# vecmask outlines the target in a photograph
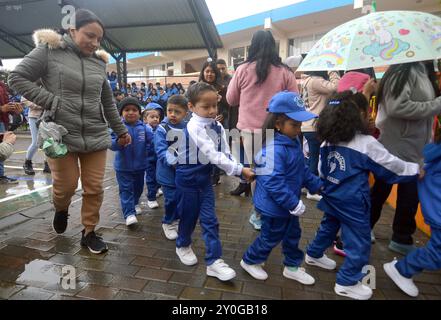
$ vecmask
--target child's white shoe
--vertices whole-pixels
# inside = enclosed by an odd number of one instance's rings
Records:
[[[262,264],[258,264],[252,265],[246,263],[242,260],[241,260],[240,264],[242,268],[246,271],[254,278],[258,280],[265,280],[268,278],[268,274],[266,272],[262,267]]]
[[[328,270],[334,270],[336,267],[336,262],[333,260],[329,258],[324,254],[321,258],[318,259],[311,257],[307,254],[305,256],[305,262],[309,265],[315,266]]]
[[[356,285],[350,286],[344,286],[337,284],[335,285],[334,290],[336,294],[345,297],[351,298],[357,300],[366,300],[370,299],[373,293],[372,289],[365,285],[364,285],[360,282],[359,281]]]
[[[192,249],[190,245],[189,247],[186,247],[176,248],[176,252],[180,260],[184,265],[191,266],[195,265],[198,261],[197,258]]]
[[[222,281],[227,281],[231,280],[236,277],[236,272],[225,263],[223,259],[217,259],[212,265],[208,266],[207,267],[207,275],[210,276],[215,277]]]
[[[138,223],[138,221],[135,215],[131,215],[126,218],[126,226],[130,226]]]
[[[161,188],[159,188],[157,192],[156,197],[159,197],[163,195],[163,192]]]
[[[176,240],[178,236],[177,230],[175,225],[171,224],[162,224],[162,228],[167,239],[170,240]]]
[[[417,297],[419,293],[418,289],[414,283],[412,278],[407,278],[401,275],[395,266],[397,262],[396,260],[392,261],[392,262],[384,264],[383,267],[386,273],[400,289],[410,296],[413,297]]]
[[[148,201],[147,204],[150,209],[154,209],[159,208],[159,205],[157,201],[156,200],[154,201]]]
[[[307,196],[306,194],[307,199],[315,201],[319,201],[323,198],[321,197],[323,196],[316,194],[313,195],[308,192],[307,191]]]
[[[294,267],[286,267],[286,265],[283,271],[283,276],[290,279],[295,280],[305,285],[312,285],[315,283],[315,279],[310,275],[306,272],[304,268]]]

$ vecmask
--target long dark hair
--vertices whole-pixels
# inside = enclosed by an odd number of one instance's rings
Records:
[[[319,118],[317,121],[317,135],[321,141],[326,141],[332,144],[337,144],[341,142],[348,142],[353,139],[357,132],[361,132],[363,134],[368,134],[368,121],[363,118],[361,114],[368,115],[368,102],[364,95],[360,93],[353,94],[351,91],[343,91],[345,92],[335,94],[329,99],[328,104],[321,113]]]
[[[217,67],[216,63],[213,61],[206,61],[202,67],[199,77],[199,82],[201,82],[201,81],[209,84],[213,86],[218,90],[220,90],[222,86],[221,86],[220,82],[221,76],[219,69]],[[213,70],[215,74],[215,82],[213,83],[209,83],[205,80],[204,73],[205,69],[209,67],[211,67]]]
[[[103,36],[105,36],[105,29],[104,25],[102,21],[96,14],[91,11],[87,9],[79,9],[75,11],[75,24],[74,29],[78,30],[87,25],[93,23],[98,23],[101,27],[103,31]],[[60,29],[59,32],[63,35],[68,33],[68,29]]]
[[[378,103],[382,102],[385,96],[385,88],[389,87],[392,94],[392,98],[398,98],[402,92],[403,88],[409,80],[409,76],[412,69],[417,67],[420,62],[414,62],[410,63],[392,65],[386,72],[380,83],[378,93]],[[441,94],[436,83],[436,76],[435,71],[433,65],[425,64],[428,76],[431,82],[437,97]]]
[[[266,134],[267,130],[276,130],[276,125],[277,121],[280,121],[280,124],[283,125],[285,121],[289,120],[289,119],[285,114],[281,113],[268,113],[268,114],[266,118],[262,127],[262,146],[266,145],[267,139],[267,138]]]
[[[257,85],[264,83],[268,76],[269,69],[271,65],[278,67],[282,66],[286,68],[291,71],[291,70],[287,65],[283,64],[281,59],[276,49],[276,43],[274,38],[271,32],[267,30],[258,30],[253,36],[247,59],[244,63],[248,63],[257,62],[256,67],[256,73],[258,78]]]

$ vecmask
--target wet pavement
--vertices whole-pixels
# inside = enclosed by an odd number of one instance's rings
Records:
[[[22,167],[29,138],[20,137],[16,145],[17,152],[6,163],[8,175],[20,178],[20,184],[12,187],[0,186],[0,299],[38,299],[42,300],[57,299],[146,299],[255,300],[272,299],[301,300],[310,299],[325,300],[344,299],[334,295],[335,272],[307,266],[307,271],[317,279],[314,286],[304,286],[282,276],[282,255],[280,246],[273,251],[265,266],[270,278],[264,282],[252,279],[239,265],[243,253],[258,234],[247,221],[251,207],[250,198],[229,196],[229,191],[236,186],[236,179],[223,176],[220,185],[216,187],[216,204],[225,261],[236,270],[237,276],[233,281],[225,283],[206,276],[203,260],[205,250],[199,225],[195,230],[193,247],[200,262],[196,266],[188,267],[181,264],[175,253],[175,243],[165,239],[161,227],[163,197],[159,198],[161,209],[151,210],[145,208],[135,229],[128,230],[122,217],[118,197],[118,190],[112,167],[112,155],[110,151],[106,169],[105,196],[101,212],[101,220],[97,231],[109,245],[109,253],[97,256],[80,247],[81,227],[80,223],[81,191],[74,195],[67,232],[61,236],[55,234],[51,226],[53,213],[50,202],[51,184],[50,176],[38,171],[35,177],[25,177],[22,170],[10,167]],[[393,212],[391,208],[385,208],[383,215],[375,230],[377,241],[372,248],[371,262],[376,271],[374,296],[375,300],[411,299],[401,292],[385,275],[381,265],[397,256],[387,248],[391,231]],[[425,272],[414,279],[420,290],[419,300],[441,299],[441,272]],[[319,225],[322,213],[315,208],[316,203],[303,198],[308,210],[301,220],[302,236],[300,245],[303,250],[312,239]],[[429,238],[418,231],[415,236],[417,246],[423,246]],[[43,157],[40,151],[34,160],[35,167],[43,169]],[[341,265],[344,259],[337,256],[330,251],[326,253]]]

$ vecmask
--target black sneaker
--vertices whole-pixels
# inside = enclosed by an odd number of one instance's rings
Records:
[[[58,234],[61,234],[65,232],[67,228],[68,222],[68,218],[69,216],[68,211],[60,211],[55,213],[53,221],[53,227],[54,231]]]
[[[23,166],[24,171],[26,175],[35,175],[35,170],[34,172],[32,161],[30,160],[26,160]]]
[[[108,251],[108,248],[106,244],[101,237],[97,236],[95,232],[93,231],[84,236],[85,232],[83,229],[82,233],[81,244],[83,247],[87,247],[91,253],[96,254],[100,254],[104,253]]]
[[[11,184],[15,185],[19,183],[17,179],[12,178],[5,176],[1,176],[0,179],[0,184]]]
[[[44,164],[44,166],[43,173],[47,174],[51,174],[51,170],[48,164],[49,163],[45,161]]]

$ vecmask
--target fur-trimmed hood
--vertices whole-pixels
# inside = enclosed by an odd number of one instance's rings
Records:
[[[54,49],[66,49],[67,45],[62,35],[51,29],[42,29],[35,31],[33,35],[33,40],[36,47],[41,44],[48,45],[49,49],[53,50]],[[106,51],[102,50],[98,50],[95,52],[95,56],[107,64],[109,63],[109,55]]]

